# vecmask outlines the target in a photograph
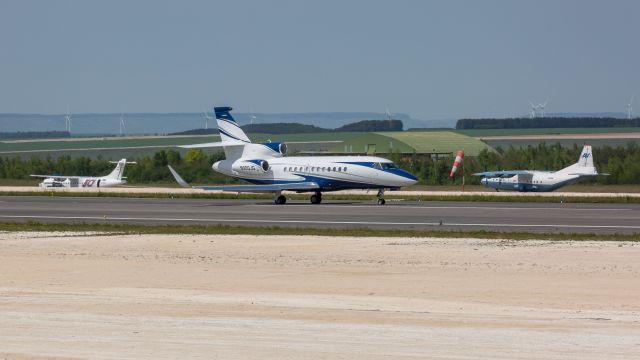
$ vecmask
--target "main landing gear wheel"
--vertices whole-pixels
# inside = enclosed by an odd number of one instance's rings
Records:
[[[322,200],[322,196],[321,193],[316,193],[310,197],[310,200],[312,204],[320,204]]]
[[[377,200],[379,206],[380,205],[384,205],[386,203],[385,199],[381,198]]]
[[[282,195],[280,195],[276,197],[274,201],[276,205],[281,205],[286,203],[286,197]]]

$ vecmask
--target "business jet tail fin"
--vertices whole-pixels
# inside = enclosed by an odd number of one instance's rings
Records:
[[[178,147],[189,149],[211,148],[222,147],[225,153],[226,160],[236,160],[242,156],[246,146],[251,144],[251,141],[240,127],[231,114],[232,108],[227,106],[222,107],[214,107],[214,109],[221,141],[217,142],[204,143],[200,144],[183,145]]]

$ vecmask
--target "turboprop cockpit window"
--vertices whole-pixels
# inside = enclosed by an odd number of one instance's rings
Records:
[[[380,163],[374,163],[373,166],[374,169],[380,170],[384,169],[382,167],[382,164]]]
[[[398,167],[393,163],[382,163],[381,165],[383,170],[391,169],[395,169]]]

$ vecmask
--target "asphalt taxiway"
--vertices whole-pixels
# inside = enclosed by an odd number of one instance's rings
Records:
[[[535,232],[621,234],[640,233],[640,204],[499,203],[491,202],[429,202],[387,201],[387,205],[381,206],[369,201],[348,201],[326,200],[321,205],[313,205],[305,201],[290,201],[285,205],[275,205],[270,200],[250,200],[127,198],[16,196],[0,196],[0,222],[31,221],[46,223],[121,223],[154,225],[171,224],[221,224],[247,226],[262,226],[336,228],[416,229],[421,230],[476,230],[522,232]]]

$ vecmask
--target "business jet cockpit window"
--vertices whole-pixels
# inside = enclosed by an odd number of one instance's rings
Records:
[[[398,167],[393,163],[382,163],[381,165],[383,170],[393,169],[397,169]]]

